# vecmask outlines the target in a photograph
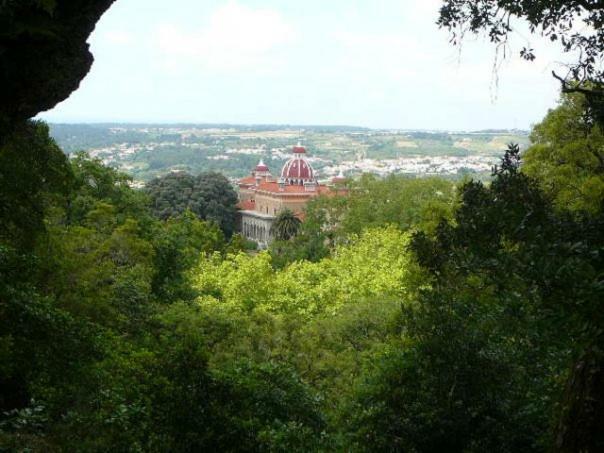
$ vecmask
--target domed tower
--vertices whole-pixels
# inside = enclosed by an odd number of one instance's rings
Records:
[[[347,180],[342,171],[341,169],[337,176],[335,176],[331,179],[331,183],[335,185],[338,184],[342,184],[346,182]]]
[[[290,185],[312,185],[316,184],[316,179],[314,170],[306,158],[306,149],[301,145],[299,144],[293,147],[293,155],[287,163],[283,167],[281,173],[281,182]]]
[[[270,177],[271,175],[269,168],[266,164],[265,165],[262,159],[261,159],[255,168],[253,173],[256,178],[265,178],[263,179]]]

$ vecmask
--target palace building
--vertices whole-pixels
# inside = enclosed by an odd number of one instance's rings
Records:
[[[310,199],[319,195],[332,194],[336,192],[333,184],[328,185],[319,183],[316,173],[307,159],[306,149],[299,144],[293,147],[291,157],[282,168],[279,176],[275,178],[266,164],[261,160],[249,176],[238,181],[240,203],[239,201],[240,230],[243,236],[258,243],[261,248],[265,248],[272,240],[271,227],[280,210],[289,209],[302,219],[306,205]],[[341,174],[332,180],[333,183],[341,182],[344,178]]]

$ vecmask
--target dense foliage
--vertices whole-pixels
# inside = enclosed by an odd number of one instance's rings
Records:
[[[393,175],[381,179],[374,175],[367,174],[356,180],[348,181],[344,196],[336,196],[318,197],[312,200],[306,208],[305,219],[296,236],[286,241],[278,240],[273,243],[270,249],[274,266],[280,268],[292,262],[302,260],[316,261],[328,255],[330,246],[347,242],[350,236],[361,234],[365,229],[387,225],[394,225],[402,231],[409,231],[416,228],[433,231],[441,219],[450,217],[453,210],[455,198],[455,186],[452,182],[438,178],[415,178]]]
[[[549,112],[541,123],[535,126],[531,135],[532,146],[525,152],[523,171],[538,180],[543,190],[554,198],[556,205],[560,208],[594,213],[601,210],[604,202],[604,136],[600,125],[592,122],[586,115],[585,97],[581,94],[563,95],[559,106]]]
[[[80,154],[69,162],[51,140],[44,125],[33,122],[15,132],[0,153],[4,197],[11,203],[2,211],[0,249],[0,406],[0,444],[6,449],[32,448],[41,451],[77,447],[84,451],[105,451],[111,448],[173,451],[185,442],[187,447],[226,442],[227,436],[212,423],[222,420],[248,436],[247,419],[235,423],[245,402],[231,396],[240,392],[247,394],[247,384],[237,377],[258,374],[257,382],[274,379],[276,385],[300,387],[295,375],[283,368],[241,363],[219,373],[206,369],[205,342],[190,332],[178,333],[178,320],[163,315],[165,304],[193,299],[194,295],[184,276],[202,253],[238,251],[236,244],[226,244],[223,233],[215,224],[205,223],[189,212],[164,222],[153,219],[146,195],[129,187],[128,177]],[[193,407],[212,401],[217,409],[187,426],[177,421],[178,413],[170,415],[169,404],[179,411],[178,396]],[[315,409],[301,397],[295,401],[311,414]],[[199,399],[191,396],[191,385],[201,385]],[[29,151],[24,159],[14,158],[25,146]],[[289,422],[290,418],[267,415],[267,419]],[[271,397],[253,395],[261,405]],[[316,427],[321,423],[317,415],[308,415]],[[227,408],[219,399],[241,406]],[[208,397],[206,386],[218,389]],[[281,403],[276,401],[267,414]],[[177,363],[181,371],[169,364]]]
[[[172,173],[160,178],[153,179],[147,186],[146,191],[150,198],[154,214],[159,218],[164,220],[181,214],[187,210],[191,211],[201,219],[214,222],[230,237],[234,233],[237,196],[230,182],[223,175],[213,172],[209,172],[193,176],[186,173]]]
[[[32,246],[37,234],[44,228],[45,205],[49,197],[65,195],[71,183],[71,171],[62,152],[48,136],[48,128],[44,124],[37,122],[30,122],[17,128],[2,148],[0,155],[0,232],[0,239],[21,246]]]
[[[442,425],[443,417],[422,424],[423,430],[433,422],[444,435],[441,443],[454,438],[462,451],[515,451],[538,450],[548,443],[548,429],[557,417],[564,383],[571,372],[569,365],[594,343],[601,343],[601,314],[603,266],[601,251],[604,244],[602,216],[574,218],[568,213],[557,214],[535,181],[518,171],[518,148],[513,148],[508,152],[490,187],[471,181],[461,189],[461,204],[452,223],[441,224],[433,240],[421,233],[414,237],[413,247],[421,264],[434,274],[433,287],[422,295],[408,333],[417,339],[414,358],[454,387],[443,397],[456,404],[450,408],[434,394],[405,394],[396,404],[419,404],[428,415],[430,405],[435,403],[434,410],[452,410],[444,419],[451,425]],[[407,432],[411,427],[398,421],[398,432]],[[596,428],[592,426],[593,432],[584,442],[595,441]],[[406,371],[417,372],[416,367],[402,364]],[[420,382],[430,382],[431,377],[425,376]],[[429,330],[430,325],[438,325],[439,329]],[[538,400],[528,395],[541,395]]]
[[[597,375],[602,349],[602,260],[604,221],[596,203],[585,207],[562,201],[565,193],[546,184],[553,176],[530,173],[544,155],[529,149],[525,174],[516,147],[511,147],[489,185],[470,180],[459,187],[439,179],[384,178],[366,177],[349,183],[344,196],[315,199],[295,235],[290,230],[291,215],[283,215],[286,234],[266,252],[244,253],[245,241],[236,234],[228,244],[218,222],[203,221],[187,206],[165,219],[157,219],[148,192],[131,189],[129,177],[79,153],[68,160],[53,143],[44,124],[32,122],[12,135],[0,155],[6,166],[3,197],[15,207],[2,211],[0,254],[0,445],[6,449],[106,451],[192,451],[206,449],[232,451],[545,451],[556,445],[560,450],[602,445],[600,419],[590,418],[601,398],[600,381],[580,378]],[[565,104],[534,128],[535,146],[565,147],[560,131],[579,121]],[[554,438],[557,424],[579,435]],[[585,178],[599,177],[597,166],[581,167]],[[11,158],[27,146],[29,161]],[[177,176],[167,187],[198,178]],[[596,144],[597,135],[590,129],[586,140]],[[18,186],[19,178],[30,178],[30,185]],[[551,123],[558,113],[567,120]],[[209,185],[221,179],[211,174]]]

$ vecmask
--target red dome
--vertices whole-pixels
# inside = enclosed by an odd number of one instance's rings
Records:
[[[297,155],[288,161],[284,166],[281,173],[281,177],[289,181],[294,179],[294,183],[300,183],[304,181],[309,181],[315,179],[314,171],[308,162],[301,156]]]
[[[268,172],[270,171],[267,165],[265,164],[264,163],[262,159],[261,159],[255,168],[255,172],[258,173]]]

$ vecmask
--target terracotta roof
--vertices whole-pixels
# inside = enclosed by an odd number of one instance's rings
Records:
[[[306,151],[306,150],[303,146],[299,145],[293,147],[293,152],[298,154],[305,153]]]
[[[237,208],[239,208],[241,210],[255,210],[255,201],[251,200],[243,200],[245,201],[241,201],[237,204]]]
[[[248,177],[241,178],[238,182],[238,184],[243,185],[251,185],[255,184],[255,177],[253,176],[246,176]]]

